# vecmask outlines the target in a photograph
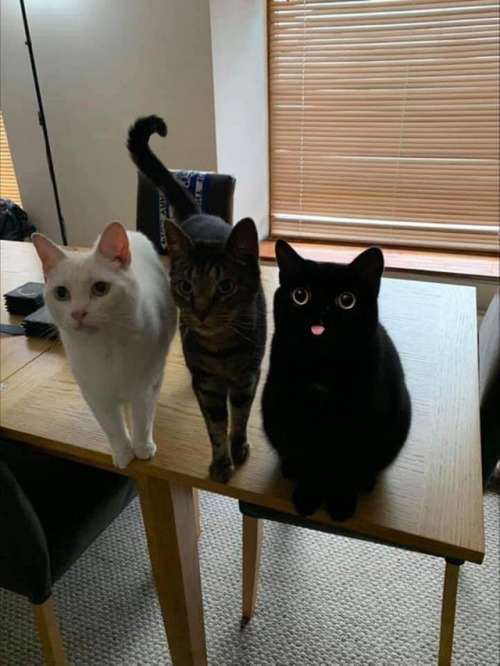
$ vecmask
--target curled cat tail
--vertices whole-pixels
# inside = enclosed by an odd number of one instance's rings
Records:
[[[128,135],[127,145],[131,158],[141,172],[159,189],[163,192],[175,211],[177,221],[181,224],[190,217],[200,213],[198,206],[190,194],[171,173],[151,150],[148,143],[152,134],[156,133],[163,137],[167,136],[167,127],[163,119],[154,115],[138,118],[129,130]]]

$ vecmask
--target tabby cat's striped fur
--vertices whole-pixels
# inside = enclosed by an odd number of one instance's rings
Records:
[[[248,218],[242,220],[232,229],[220,218],[202,214],[187,190],[180,184],[152,152],[148,145],[149,138],[155,132],[165,137],[167,129],[163,120],[154,115],[137,120],[129,131],[128,146],[132,159],[140,170],[165,194],[175,211],[177,223],[167,221],[165,228],[171,263],[171,286],[174,299],[180,310],[180,327],[185,360],[192,375],[193,387],[206,423],[212,446],[211,478],[225,483],[230,477],[234,464],[241,464],[248,457],[247,424],[259,377],[266,336],[266,311],[258,260],[258,238],[254,222]],[[228,400],[231,408],[231,423],[228,437]]]

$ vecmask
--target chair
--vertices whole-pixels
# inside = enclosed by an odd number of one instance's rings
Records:
[[[25,444],[0,439],[0,586],[27,597],[32,605],[43,652],[47,663],[59,666],[66,663],[52,598],[52,588],[55,583],[135,497],[137,492],[134,481],[127,477],[41,453]]]
[[[496,292],[481,323],[479,334],[479,371],[481,418],[481,435],[483,482],[487,484],[500,458],[500,316],[500,291]]]
[[[195,171],[171,171],[175,176],[188,188],[204,213],[220,217],[231,226],[233,221],[233,205],[235,185],[236,181],[232,176],[226,175]],[[173,217],[173,212],[164,196],[142,173],[138,171],[137,209],[136,216],[136,229],[144,233],[153,243],[161,255],[167,254],[166,241],[163,234],[162,226],[165,219]]]

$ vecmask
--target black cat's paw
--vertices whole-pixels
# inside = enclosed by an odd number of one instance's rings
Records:
[[[217,482],[222,483],[227,483],[231,477],[234,468],[230,459],[228,458],[222,458],[212,462],[209,470],[211,479]]]
[[[346,491],[342,492],[338,491],[328,495],[326,501],[326,510],[332,520],[340,522],[345,521],[353,516],[356,510],[357,504],[357,496],[356,492],[350,491]]]
[[[377,477],[375,473],[361,473],[358,478],[357,484],[360,491],[363,492],[372,492],[376,485],[377,481]]]
[[[289,459],[281,459],[281,470],[282,476],[286,479],[291,480],[295,480],[299,475],[299,470],[297,464]]]
[[[323,494],[319,489],[308,484],[298,483],[293,492],[292,499],[297,513],[303,516],[308,516],[313,514],[321,505],[324,499]]]
[[[242,464],[246,461],[249,456],[250,452],[250,448],[249,444],[245,439],[233,437],[231,440],[231,454],[234,465],[238,466]]]

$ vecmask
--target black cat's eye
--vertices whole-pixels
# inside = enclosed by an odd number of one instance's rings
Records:
[[[92,294],[99,297],[103,296],[109,292],[110,288],[110,283],[102,281],[98,281],[93,284],[91,290]]]
[[[218,283],[218,291],[223,295],[228,295],[232,293],[234,291],[235,287],[235,283],[230,279],[225,279]]]
[[[310,295],[308,291],[304,288],[299,287],[292,291],[292,298],[295,304],[301,306],[306,304],[310,299]]]
[[[177,287],[179,291],[182,295],[186,296],[191,294],[193,290],[193,286],[190,282],[185,280],[182,280],[177,283]]]
[[[336,303],[339,308],[346,310],[350,310],[355,306],[356,302],[356,298],[353,293],[349,292],[343,292],[336,297]]]
[[[62,301],[67,300],[70,298],[70,294],[68,289],[66,287],[62,286],[57,286],[54,290],[54,295],[57,300]]]

